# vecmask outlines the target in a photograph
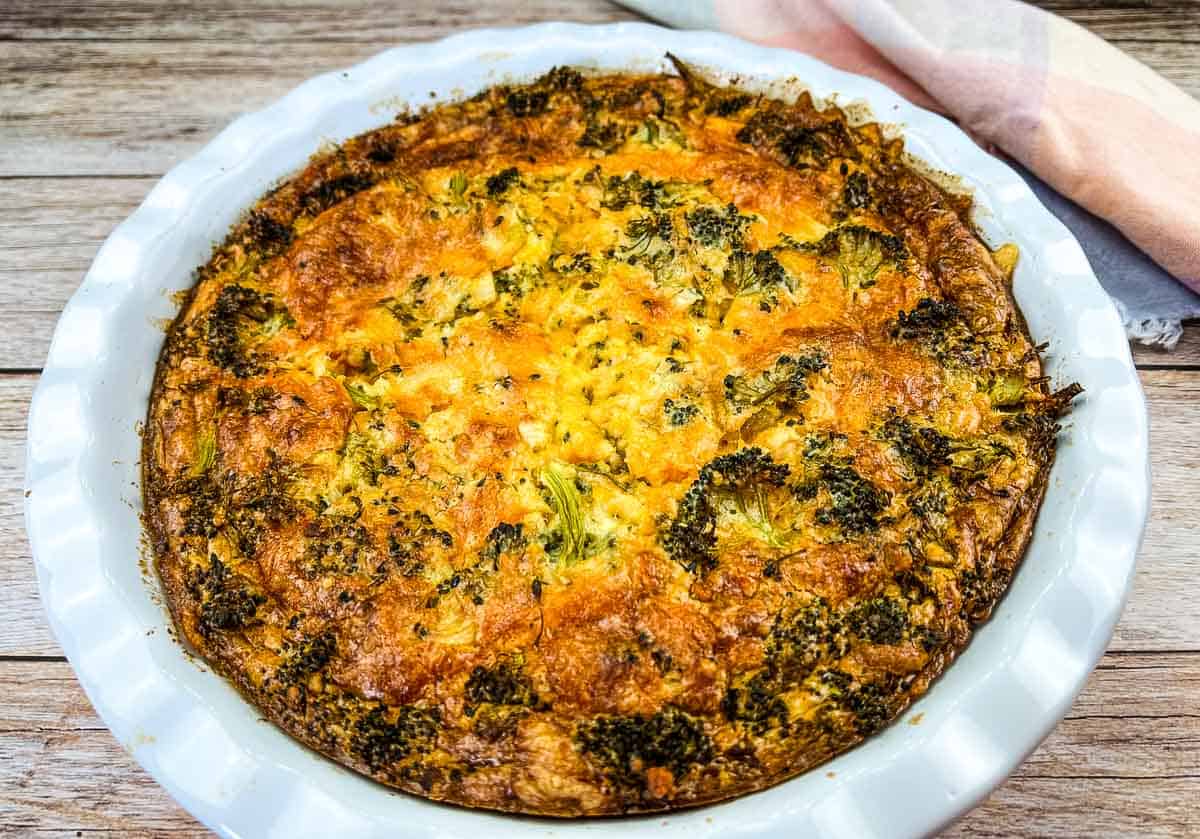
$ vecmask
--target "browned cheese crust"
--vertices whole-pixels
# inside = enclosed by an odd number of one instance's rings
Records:
[[[681,66],[682,75],[585,77],[562,68],[525,87],[499,87],[347,141],[262,198],[205,266],[162,351],[144,439],[145,512],[162,582],[181,636],[277,725],[318,751],[383,783],[432,799],[523,813],[569,816],[655,811],[716,801],[771,785],[824,762],[889,724],[948,664],[1004,591],[1027,542],[1053,454],[1058,418],[1076,390],[1051,393],[1007,288],[1015,251],[990,252],[970,227],[968,205],[904,164],[902,143],[802,95],[794,105],[707,84]]]

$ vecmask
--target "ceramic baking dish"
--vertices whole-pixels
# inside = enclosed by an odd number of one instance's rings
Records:
[[[673,31],[642,24],[596,26],[550,24],[518,29],[475,31],[434,43],[395,48],[351,69],[316,77],[261,112],[240,118],[192,158],[173,169],[104,244],[79,290],[64,309],[29,416],[26,518],[42,596],[51,625],[92,702],[119,741],[191,813],[223,836],[511,837],[516,836],[732,836],[893,837],[929,833],[963,813],[1004,779],[1064,715],[1105,648],[1126,597],[1147,512],[1149,487],[1146,408],[1119,320],[1077,243],[1010,168],[984,152],[948,121],[907,103],[885,87],[790,51],[758,47],[721,34]],[[391,791],[314,753],[259,718],[251,705],[176,642],[142,545],[139,485],[140,427],[174,294],[193,283],[193,274],[245,207],[319,148],[386,123],[404,108],[464,96],[497,82],[531,78],[558,64],[610,70],[665,70],[667,50],[715,75],[784,97],[804,89],[901,131],[913,156],[936,170],[957,174],[977,198],[976,223],[990,245],[1013,241],[1022,250],[1013,289],[1035,340],[1048,342],[1044,363],[1054,386],[1078,380],[1087,390],[1069,417],[1032,542],[1006,597],[948,672],[896,724],[819,769],[759,793],[721,804],[667,815],[567,822],[516,817],[445,806]]]

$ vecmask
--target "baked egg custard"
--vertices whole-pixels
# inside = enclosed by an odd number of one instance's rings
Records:
[[[1080,388],[1050,389],[1009,289],[1016,249],[988,250],[970,223],[970,199],[947,191],[906,162],[902,142],[802,94],[793,104],[713,84],[679,63],[677,75],[585,75],[562,67],[527,85],[493,87],[464,102],[435,107],[325,150],[255,204],[202,269],[164,343],[149,409],[144,446],[145,515],[165,595],[181,638],[276,725],[312,748],[387,785],[443,802],[531,814],[578,816],[658,811],[716,801],[769,786],[820,764],[883,728],[930,686],[1000,599],[1025,550],[1053,459],[1059,418]]]

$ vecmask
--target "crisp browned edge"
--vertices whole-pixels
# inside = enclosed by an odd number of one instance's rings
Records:
[[[184,627],[182,605],[193,601],[178,575],[163,574],[165,535],[156,512],[159,498],[153,476],[158,467],[153,447],[158,431],[152,420],[153,408],[162,394],[166,340],[157,359],[143,427],[140,472],[143,500],[142,520],[153,555],[153,566],[165,593],[176,639],[186,653],[197,656],[232,685],[253,708],[263,713],[272,724],[311,750],[386,787],[408,793],[439,805],[506,813],[534,819],[568,819],[591,818],[614,820],[699,808],[768,789],[812,771],[894,726],[915,701],[926,693],[969,644],[978,628],[987,622],[1006,595],[1030,544],[1056,456],[1056,447],[1052,447],[1034,483],[1023,493],[1005,539],[993,549],[997,567],[1003,567],[1009,576],[1002,592],[988,605],[985,613],[973,621],[961,644],[950,643],[934,656],[914,681],[888,722],[871,736],[860,737],[821,760],[762,782],[727,788],[719,794],[658,807],[641,807],[614,812],[539,812],[526,809],[495,807],[435,797],[415,784],[391,783],[349,754],[322,747],[307,730],[276,711],[265,695],[250,686],[242,673],[229,667],[218,645],[208,650],[208,655],[191,647]],[[917,169],[898,159],[898,164],[948,200],[964,228],[970,232],[992,259],[992,252],[971,217],[975,195],[952,192]],[[1012,293],[1010,278],[993,283],[1018,331],[1031,346],[1035,346],[1026,321]],[[184,319],[201,280],[199,276],[181,297],[180,308],[163,335],[169,335]],[[303,173],[310,164],[335,153],[331,150],[316,152],[304,166],[279,179],[264,196]],[[214,257],[230,240],[262,195],[235,222],[225,240],[213,246]],[[578,67],[589,78],[643,74],[614,72],[596,73]],[[822,111],[834,110],[850,126],[846,110],[835,104],[826,104]],[[443,102],[421,108],[421,114],[458,103]],[[355,138],[371,134],[380,129],[370,129]],[[1037,357],[1039,374],[1042,370],[1040,352]],[[942,289],[952,298],[954,289]]]

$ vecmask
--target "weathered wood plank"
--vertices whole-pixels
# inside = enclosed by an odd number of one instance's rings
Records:
[[[1152,465],[1154,472],[1154,502],[1130,600],[1109,649],[1116,651],[1200,650],[1200,600],[1185,582],[1200,579],[1200,558],[1194,549],[1195,525],[1200,509],[1195,489],[1200,471],[1200,371],[1154,370],[1141,373],[1150,408]],[[0,376],[0,613],[10,616],[9,631],[0,634],[0,655],[59,655],[59,650],[46,627],[37,593],[22,518],[23,444],[26,408],[36,376]]]
[[[235,0],[200,0],[183,7],[169,0],[133,4],[122,0],[103,0],[87,3],[15,1],[0,9],[0,38],[19,40],[186,40],[265,42],[359,41],[377,45],[406,41],[435,39],[468,28],[507,27],[548,20],[568,20],[587,23],[623,19],[637,20],[640,16],[606,0],[526,0],[520,3],[502,2],[447,3],[442,0],[409,0],[402,8],[386,10],[368,0],[297,0],[254,4],[253,11]]]
[[[154,177],[110,178],[30,178],[0,179],[0,206],[6,209],[0,216],[0,369],[30,369],[39,367],[45,359],[53,329],[63,305],[79,285],[101,243],[115,226],[134,210],[158,180]],[[1177,347],[1171,351],[1132,345],[1136,363],[1160,367],[1200,367],[1200,322],[1189,327]]]
[[[1158,347],[1147,347],[1134,342],[1130,345],[1134,361],[1141,369],[1200,367],[1200,321],[1185,322],[1183,336],[1174,348],[1168,351]]]
[[[1200,797],[1200,778],[1191,777],[1159,779],[1111,778],[1028,778],[1019,776],[1011,779],[978,807],[942,835],[948,839],[979,839],[1021,837],[1059,837],[1073,839],[1084,836],[1096,839],[1123,839],[1127,837],[1195,837],[1200,829],[1200,812],[1194,804]]]
[[[557,19],[591,22],[637,16],[602,0],[532,0],[515,9],[508,3],[449,4],[435,0],[419,0],[405,4],[404,15],[383,14],[367,0],[263,3],[250,15],[243,5],[229,0],[207,0],[191,3],[182,15],[177,4],[166,2],[131,3],[115,0],[78,5],[59,2],[42,3],[26,1],[9,3],[0,13],[0,38],[20,40],[228,40],[306,42],[329,40],[381,42],[436,37],[468,27],[509,26],[531,21]],[[1200,41],[1200,7],[1191,2],[1146,2],[1142,0],[1087,2],[1080,0],[1035,0],[1035,4],[1066,16],[1109,40]]]
[[[1138,824],[1165,835],[1180,835],[1193,813],[1165,798],[1190,795],[1200,788],[1194,771],[1200,760],[1200,654],[1107,655],[1067,718],[990,802],[960,823],[950,835],[987,837],[1002,826],[1006,835],[1075,836],[1083,824],[1100,831]],[[67,663],[0,661],[0,752],[11,758],[0,763],[0,825],[29,832],[84,830],[139,835],[136,831],[199,830],[193,821],[151,781],[113,739],[89,705]],[[1101,787],[1110,793],[1098,811],[1084,811],[1090,792]],[[1047,823],[1045,810],[1052,808],[1056,815]],[[997,808],[1002,808],[1003,821],[995,820]]]
[[[0,54],[0,176],[39,175],[158,174],[194,152],[238,115],[264,106],[309,77],[362,60],[388,46],[450,32],[450,25],[406,26],[390,37],[375,30],[369,40],[308,40],[298,49],[296,43],[250,38],[241,33],[211,40],[72,41],[69,46],[51,41],[8,41]],[[1180,40],[1126,42],[1126,48],[1195,95],[1200,93],[1200,53]],[[626,16],[616,7],[590,6],[591,18]],[[341,18],[366,27],[379,17],[345,15]],[[298,15],[264,16],[266,20],[280,19],[300,26]],[[188,16],[161,14],[162,20],[188,20]],[[215,27],[228,17],[214,12],[211,18]],[[253,14],[237,14],[239,30]],[[520,15],[508,19],[515,24],[533,17]]]

